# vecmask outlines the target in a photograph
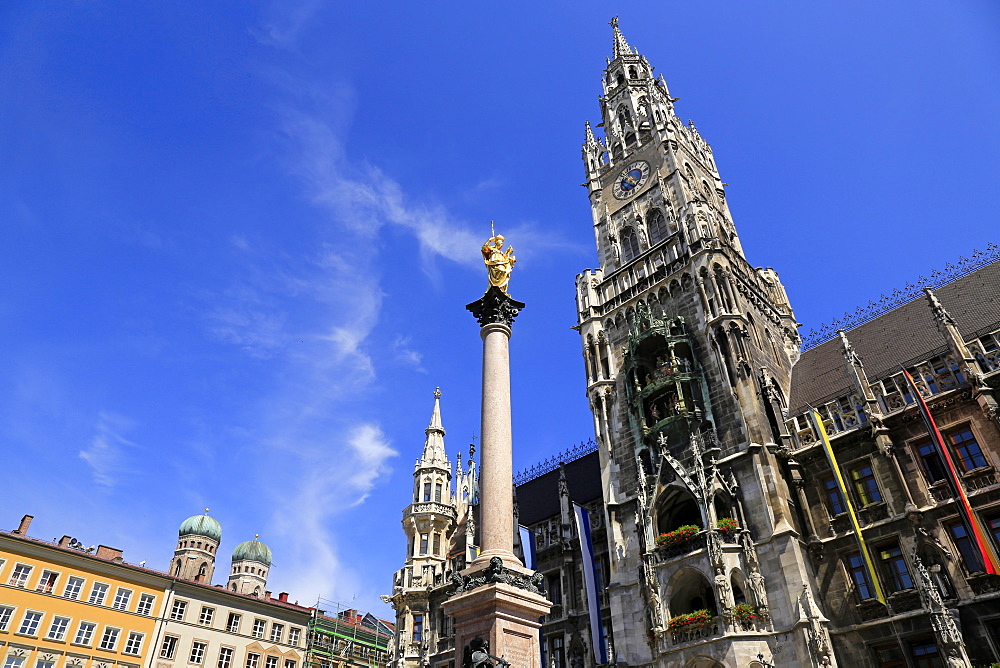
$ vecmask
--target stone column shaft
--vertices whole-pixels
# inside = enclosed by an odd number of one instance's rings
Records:
[[[510,327],[501,323],[490,323],[481,328],[483,344],[480,491],[480,510],[481,552],[475,563],[488,562],[491,557],[498,556],[505,561],[522,565],[513,552],[513,500],[509,489],[513,478],[509,350]]]

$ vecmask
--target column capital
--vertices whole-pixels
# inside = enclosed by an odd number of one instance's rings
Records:
[[[525,304],[515,300],[498,287],[492,285],[482,298],[466,306],[466,309],[470,311],[477,320],[482,328],[492,324],[502,324],[509,328]]]

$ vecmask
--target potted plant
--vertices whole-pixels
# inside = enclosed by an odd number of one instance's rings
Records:
[[[657,548],[665,548],[684,543],[697,536],[701,529],[697,525],[685,525],[666,533],[661,533],[655,540],[655,544]]]
[[[716,529],[728,535],[738,531],[740,528],[739,522],[735,519],[731,518],[722,518],[717,521],[716,525]]]
[[[677,615],[671,618],[668,623],[669,630],[679,630],[698,627],[710,622],[712,617],[711,612],[707,609],[702,609],[688,613]]]
[[[731,608],[731,611],[735,619],[744,624],[750,624],[756,617],[756,610],[753,605],[746,603],[738,603]]]

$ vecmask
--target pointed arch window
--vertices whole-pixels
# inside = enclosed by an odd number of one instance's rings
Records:
[[[622,128],[631,127],[632,125],[631,115],[628,107],[623,105],[619,108],[618,113],[619,121]]]
[[[629,227],[622,229],[621,238],[622,258],[624,262],[629,262],[639,255],[640,251],[639,241],[635,232],[632,228]]]
[[[647,216],[646,222],[651,246],[655,245],[669,236],[669,232],[663,212],[659,209],[652,209]]]

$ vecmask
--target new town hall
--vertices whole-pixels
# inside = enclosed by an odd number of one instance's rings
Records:
[[[774,270],[752,266],[744,256],[712,149],[692,124],[681,124],[666,83],[613,23],[613,53],[602,76],[602,139],[587,124],[582,155],[600,265],[576,276],[577,308],[595,440],[517,482],[515,512],[534,543],[515,546],[545,577],[547,596],[554,604],[541,629],[543,666],[585,668],[602,663],[639,666],[971,666],[1000,661],[1000,579],[995,570],[1000,532],[1000,426],[994,394],[1000,384],[1000,257],[995,246],[882,302],[804,343],[783,286]],[[414,475],[413,502],[402,514],[409,555],[386,598],[397,611],[397,665],[454,668],[453,625],[440,607],[452,592],[449,578],[476,555],[476,467],[471,458],[453,467],[446,454],[439,393]],[[589,513],[593,550],[584,551],[571,504]],[[597,584],[588,597],[583,575],[583,559],[593,560]],[[933,422],[922,421],[924,399]]]

